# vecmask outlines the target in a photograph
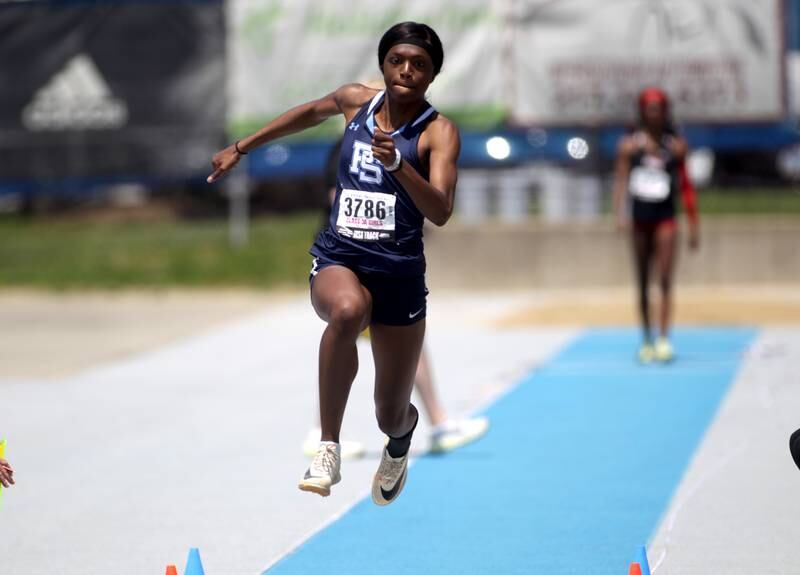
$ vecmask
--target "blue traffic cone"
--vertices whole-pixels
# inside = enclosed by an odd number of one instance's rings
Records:
[[[190,548],[184,575],[205,575],[198,548]]]
[[[639,564],[641,568],[641,575],[651,575],[650,569],[647,556],[646,547],[643,546],[639,548],[635,561],[635,562]]]

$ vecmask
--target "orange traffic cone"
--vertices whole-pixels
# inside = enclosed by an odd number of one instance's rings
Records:
[[[174,565],[168,565],[166,569],[166,575],[178,575],[176,566]]]
[[[642,572],[641,567],[639,563],[631,563],[629,570],[629,574],[627,575],[642,575]]]

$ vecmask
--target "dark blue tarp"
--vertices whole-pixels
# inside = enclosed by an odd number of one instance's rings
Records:
[[[0,5],[0,158],[0,186],[46,187],[75,182],[108,182],[133,179],[188,179],[205,173],[210,156],[225,140],[226,111],[225,88],[225,23],[223,2],[29,2]]]

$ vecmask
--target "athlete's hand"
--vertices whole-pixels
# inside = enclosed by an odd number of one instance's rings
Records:
[[[4,459],[0,458],[0,483],[2,486],[7,488],[15,483],[13,477],[13,470],[8,462]]]
[[[241,157],[241,154],[235,150],[235,144],[233,144],[215,154],[212,159],[213,172],[208,176],[207,181],[209,183],[213,183],[237,165]]]
[[[385,166],[390,166],[394,163],[396,156],[394,139],[375,125],[375,129],[372,141],[372,152],[375,159]]]
[[[695,224],[694,226],[690,226],[688,242],[689,242],[689,247],[691,251],[698,251],[700,244],[700,238],[699,229]]]
[[[616,231],[621,233],[626,232],[630,230],[630,222],[623,217],[617,217],[616,220]]]

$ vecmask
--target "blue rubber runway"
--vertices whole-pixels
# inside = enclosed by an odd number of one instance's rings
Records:
[[[633,329],[589,330],[488,409],[493,428],[484,440],[444,457],[423,457],[412,466],[405,491],[396,504],[380,509],[367,499],[268,570],[270,575],[328,572],[357,574],[376,573],[464,573],[617,575],[625,572],[636,551],[654,532],[686,467],[734,377],[755,331],[747,329],[700,329],[677,329],[673,340],[679,357],[670,365],[639,366],[634,360],[639,334]],[[347,481],[346,461],[342,476]]]

